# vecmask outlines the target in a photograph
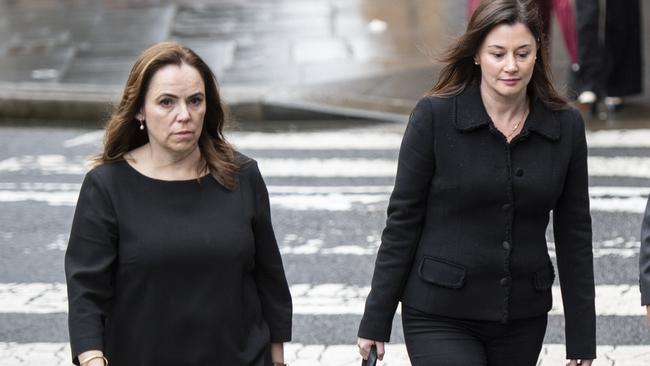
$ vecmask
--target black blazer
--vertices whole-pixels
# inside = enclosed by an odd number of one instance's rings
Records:
[[[391,325],[398,301],[424,312],[452,317],[503,322],[546,314],[552,307],[551,289],[555,275],[548,252],[545,234],[552,210],[555,243],[566,321],[567,358],[576,359],[595,359],[595,319],[592,238],[588,188],[587,155],[584,123],[577,110],[551,111],[534,97],[531,103],[531,111],[520,134],[509,144],[492,123],[483,105],[478,88],[475,84],[456,97],[426,97],[420,100],[412,112],[401,146],[396,180],[387,211],[388,216],[377,258],[372,283],[358,335],[364,338],[386,341],[390,338]]]

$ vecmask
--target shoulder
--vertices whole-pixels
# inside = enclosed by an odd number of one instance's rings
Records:
[[[239,167],[239,180],[245,183],[248,182],[252,182],[253,186],[257,181],[262,180],[262,179],[257,160],[254,159],[240,152],[235,151],[235,161]]]
[[[121,161],[110,162],[104,163],[91,169],[86,175],[86,180],[102,184],[109,184],[112,182],[123,179],[127,172],[126,165],[126,161],[120,160]]]
[[[443,115],[448,115],[453,109],[455,97],[429,96],[424,96],[418,100],[410,115],[410,120],[415,123],[422,122],[432,122],[436,116]]]
[[[584,126],[584,120],[580,112],[575,108],[571,106],[567,106],[567,108],[559,110],[552,111],[555,119],[564,124],[573,127],[580,126]]]
[[[239,166],[239,171],[241,175],[249,174],[252,172],[258,171],[258,164],[256,160],[238,151],[234,151],[234,159],[235,163]]]
[[[434,112],[440,109],[448,108],[453,106],[456,96],[438,96],[428,95],[419,99],[416,104],[413,110],[412,114],[418,112]]]
[[[571,140],[584,140],[586,133],[586,125],[581,113],[575,108],[569,106],[567,109],[559,110],[553,112],[556,123],[560,125],[561,134],[570,136]]]

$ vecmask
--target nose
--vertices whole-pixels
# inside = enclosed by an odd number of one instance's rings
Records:
[[[190,115],[189,109],[186,103],[180,103],[179,106],[178,114],[177,119],[179,122],[185,122],[189,121],[191,116]]]
[[[517,62],[514,55],[509,55],[507,58],[505,67],[505,71],[510,73],[515,72],[519,69],[518,68]]]

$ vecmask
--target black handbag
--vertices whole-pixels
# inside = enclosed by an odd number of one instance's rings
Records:
[[[377,360],[377,350],[376,345],[372,344],[367,360],[362,360],[362,366],[376,366]]]

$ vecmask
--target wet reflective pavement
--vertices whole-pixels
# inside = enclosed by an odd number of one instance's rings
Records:
[[[0,0],[0,99],[11,99],[11,91],[20,85],[29,100],[29,93],[42,87],[53,91],[79,92],[82,97],[91,88],[111,101],[115,99],[137,54],[151,43],[173,39],[194,48],[214,68],[228,102],[260,102],[292,108],[314,108],[341,114],[350,111],[376,111],[402,121],[419,97],[431,87],[440,69],[436,59],[445,45],[465,28],[466,1],[452,0],[257,0],[240,1],[208,0],[197,1],[125,0],[88,1],[43,0]],[[613,117],[603,128],[621,121],[629,125],[643,124],[650,115],[647,95],[633,99],[628,111]],[[553,34],[552,64],[559,85],[565,85],[568,67],[568,58],[556,28]],[[650,7],[644,7],[643,19],[650,19]],[[646,89],[650,88],[650,76],[646,73]],[[649,39],[645,38],[647,60]]]

